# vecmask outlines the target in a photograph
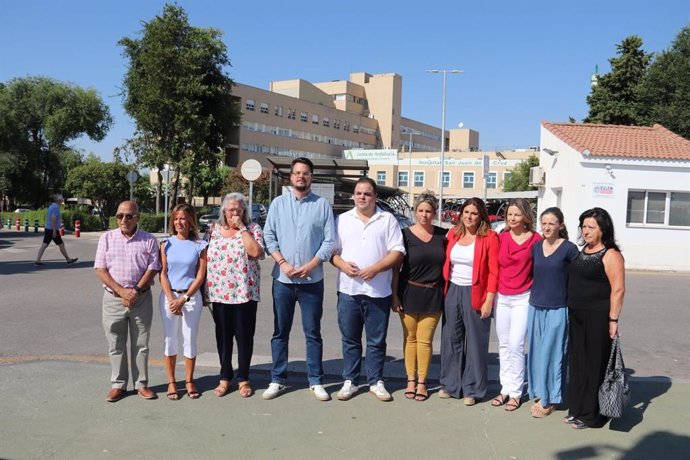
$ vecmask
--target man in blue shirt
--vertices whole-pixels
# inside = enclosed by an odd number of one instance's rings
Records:
[[[264,235],[267,250],[276,262],[272,271],[273,281],[272,289],[274,318],[274,332],[271,340],[272,356],[272,382],[262,395],[263,399],[274,399],[286,390],[289,334],[292,326],[296,301],[300,305],[302,324],[306,340],[306,362],[309,385],[316,398],[326,402],[332,398],[323,387],[322,344],[320,325],[323,309],[323,262],[330,260],[334,245],[334,222],[332,210],[327,200],[311,192],[313,164],[308,158],[297,158],[292,161],[290,178],[291,192],[277,197],[270,206],[265,226]]]
[[[64,202],[64,197],[60,194],[53,195],[53,202],[48,208],[46,214],[46,218],[43,241],[33,265],[40,266],[45,265],[41,260],[44,252],[52,240],[54,241],[68,264],[74,264],[79,258],[70,258],[67,252],[59,231],[61,223],[61,218],[60,207]]]

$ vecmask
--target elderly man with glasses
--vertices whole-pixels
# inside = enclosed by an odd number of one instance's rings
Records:
[[[138,205],[133,201],[123,201],[118,207],[116,216],[118,227],[105,233],[100,237],[94,263],[96,273],[103,284],[104,290],[102,305],[102,322],[108,343],[111,366],[111,390],[105,399],[110,402],[116,402],[124,397],[128,384],[129,370],[127,352],[127,338],[130,337],[130,354],[132,362],[132,380],[139,395],[145,399],[156,399],[157,395],[148,387],[148,371],[149,337],[153,314],[151,288],[155,274],[161,269],[158,245],[156,237],[138,228],[139,214]]]

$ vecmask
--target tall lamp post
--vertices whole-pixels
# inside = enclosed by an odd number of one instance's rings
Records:
[[[409,134],[408,155],[409,159],[408,182],[408,204],[411,210],[413,206],[412,201],[412,190],[411,192],[412,184],[412,136],[420,133],[415,130],[410,128],[403,128],[402,131],[403,134]]]
[[[446,101],[446,77],[448,73],[455,74],[465,73],[464,71],[455,69],[449,70],[446,69],[442,70],[432,69],[434,70],[426,70],[427,73],[442,74],[443,76],[442,103],[442,123],[441,156],[440,186],[439,199],[439,205],[437,217],[439,224],[441,223],[441,219],[443,207],[444,170],[445,168],[445,123]]]

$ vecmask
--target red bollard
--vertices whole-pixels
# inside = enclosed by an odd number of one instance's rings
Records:
[[[74,236],[77,238],[81,237],[80,236],[80,220],[76,220],[74,224]]]
[[[64,221],[65,220],[61,219],[59,234],[60,232],[60,236],[64,236]]]
[[[16,229],[18,232],[21,228],[21,220],[18,216],[18,218],[16,218]]]

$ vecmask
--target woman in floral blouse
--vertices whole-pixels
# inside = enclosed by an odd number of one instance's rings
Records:
[[[260,226],[252,222],[245,198],[241,193],[230,193],[224,197],[218,221],[212,228],[208,250],[207,275],[207,283],[209,298],[212,303],[217,345],[221,367],[219,385],[214,391],[217,396],[221,397],[228,393],[233,376],[232,360],[233,346],[233,337],[236,341],[238,352],[238,368],[236,377],[241,397],[248,397],[254,394],[249,382],[249,371],[253,348],[257,309],[259,299],[260,269],[258,260],[264,258],[263,235]]]

